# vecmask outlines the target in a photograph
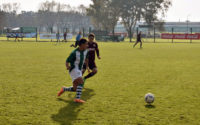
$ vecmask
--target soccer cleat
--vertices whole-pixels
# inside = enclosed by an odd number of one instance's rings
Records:
[[[85,103],[85,101],[80,99],[74,99],[74,102],[79,103]]]
[[[61,96],[64,92],[63,86],[58,94],[58,96]]]

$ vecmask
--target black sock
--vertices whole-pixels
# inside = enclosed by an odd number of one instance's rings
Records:
[[[97,74],[92,72],[90,73],[86,76],[83,78],[87,79],[95,75],[95,74]]]

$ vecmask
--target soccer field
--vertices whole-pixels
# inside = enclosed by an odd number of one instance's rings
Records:
[[[135,48],[134,50],[131,43],[99,43],[100,52],[102,59],[96,60],[98,68],[98,74],[92,78],[87,80],[82,98],[87,101],[85,104],[77,104],[72,101],[76,93],[64,93],[61,97],[57,98],[57,93],[62,86],[71,86],[71,79],[65,67],[65,61],[72,49],[69,47],[71,43],[63,43],[59,44],[47,42],[35,43],[37,42],[23,42],[19,43],[11,42],[0,42],[0,125],[25,125],[29,124],[36,125],[90,125],[94,124],[103,125],[200,125],[200,106],[199,102],[200,96],[200,44],[193,44],[181,43],[177,44],[165,43],[145,43],[143,49]],[[155,94],[155,103],[151,106],[146,106],[144,99],[144,95],[149,92]]]

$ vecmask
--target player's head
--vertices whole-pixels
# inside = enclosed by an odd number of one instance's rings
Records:
[[[81,35],[82,33],[80,30],[79,34]]]
[[[90,42],[94,41],[95,35],[92,33],[90,33],[88,37],[89,42]]]
[[[142,31],[140,31],[139,34],[142,34]]]
[[[86,50],[88,46],[87,40],[83,38],[79,41],[79,45],[78,43],[80,49],[82,50]]]

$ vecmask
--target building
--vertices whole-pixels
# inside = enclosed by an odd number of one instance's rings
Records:
[[[174,33],[191,33],[192,30],[192,33],[200,33],[200,22],[192,22],[186,21],[188,22],[166,22],[163,27],[164,27],[164,31],[162,31],[163,32],[170,32],[168,33],[172,32],[172,29]],[[127,33],[126,29],[124,28],[123,24],[122,24],[119,22],[118,22],[115,28],[115,32],[118,33]],[[139,28],[140,31],[145,32],[150,31],[148,30],[150,29],[146,28],[142,27],[144,28]],[[145,23],[139,23],[135,26],[137,27],[133,30],[135,31],[137,30],[135,29],[141,25],[145,25]],[[157,31],[155,32],[161,32],[161,31],[155,30]],[[151,28],[150,30],[152,30]]]

